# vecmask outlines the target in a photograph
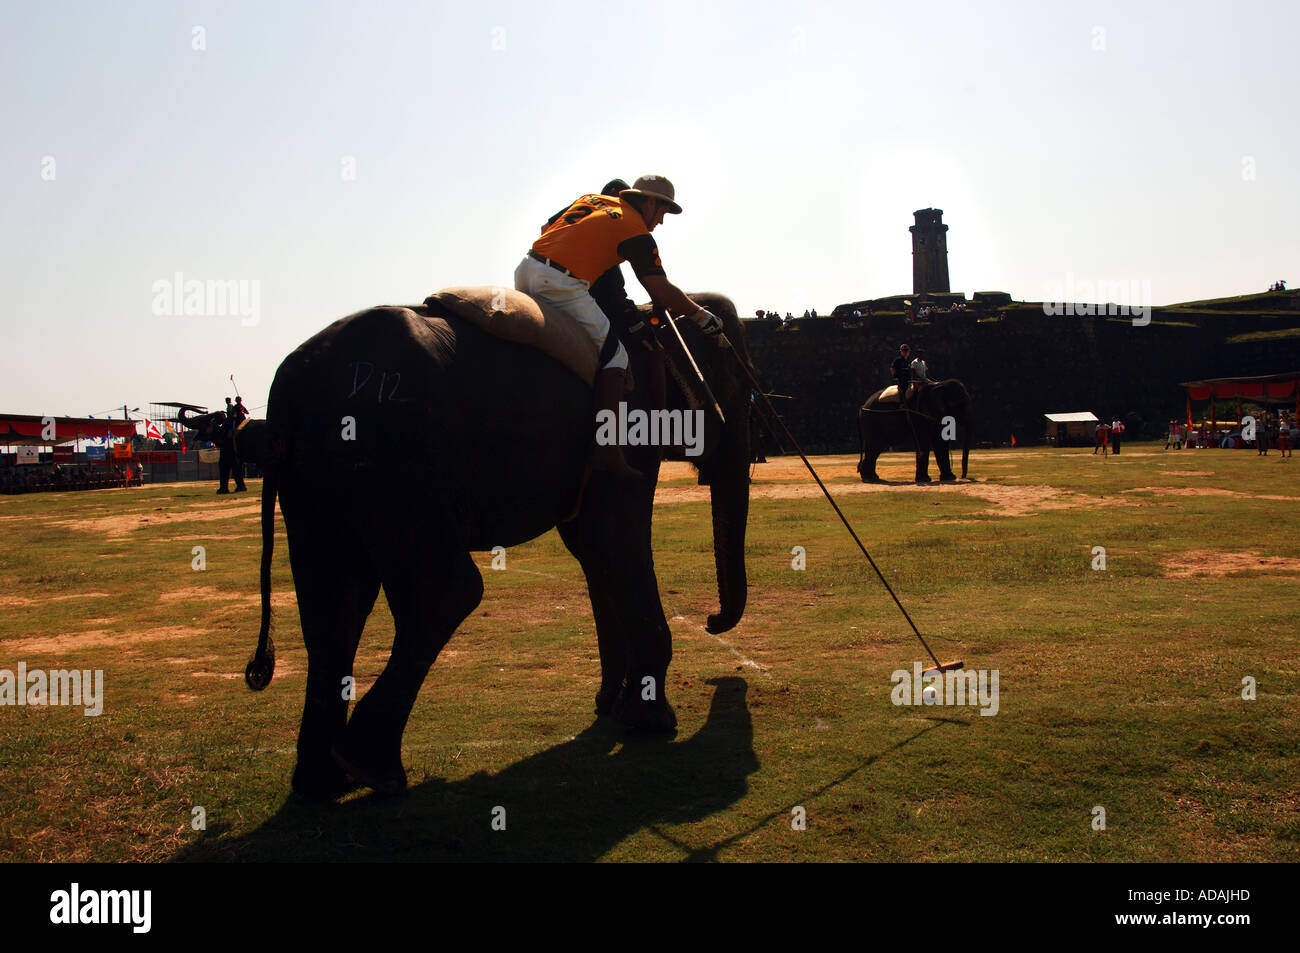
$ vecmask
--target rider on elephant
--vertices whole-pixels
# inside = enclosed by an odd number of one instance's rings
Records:
[[[616,412],[625,391],[628,356],[616,334],[610,334],[610,321],[590,292],[594,281],[627,260],[658,308],[691,316],[708,335],[722,332],[722,322],[668,281],[651,234],[667,213],[680,214],[672,183],[662,176],[640,177],[633,188],[621,190],[617,197],[590,194],[579,197],[548,225],[515,271],[515,288],[573,317],[591,336],[598,350],[600,367],[594,386],[596,409]],[[628,465],[619,446],[596,444],[592,453],[592,465],[628,478],[643,478],[643,474]]]
[[[891,373],[895,380],[898,392],[898,397],[900,404],[905,404],[912,375],[910,359],[910,346],[905,343],[900,346],[900,354],[893,362],[891,366]]]
[[[666,386],[663,352],[635,304],[627,295],[625,280],[620,264],[615,264],[591,284],[589,292],[601,310],[617,329],[621,338],[631,346],[638,346],[649,352],[651,356],[647,371],[650,379],[646,382],[651,396],[651,409],[665,409]],[[630,186],[622,178],[613,178],[602,189],[600,195],[616,198],[621,192],[629,190]],[[550,217],[542,228],[543,234],[568,210],[567,206]]]

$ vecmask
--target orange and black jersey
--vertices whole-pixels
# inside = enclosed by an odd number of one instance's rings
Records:
[[[582,196],[556,217],[532,246],[535,252],[561,265],[578,278],[592,284],[607,271],[623,261],[628,261],[639,278],[665,274],[656,245],[639,212],[620,198],[591,194]]]

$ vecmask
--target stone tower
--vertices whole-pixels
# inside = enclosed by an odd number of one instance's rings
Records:
[[[913,254],[913,294],[917,296],[934,292],[950,292],[946,239],[947,226],[941,222],[942,209],[928,208],[914,211],[915,223],[909,230],[912,234]]]

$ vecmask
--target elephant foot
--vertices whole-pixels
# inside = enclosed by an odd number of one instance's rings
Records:
[[[876,474],[872,472],[872,474],[862,476],[862,482],[867,483],[873,483],[878,484],[886,482]]]
[[[940,481],[946,483],[953,483],[957,482],[957,478],[955,474],[950,473],[946,474],[940,476]]]
[[[332,748],[331,755],[335,763],[356,785],[370,788],[380,794],[393,795],[404,793],[407,787],[406,773],[399,760],[396,764],[380,765],[369,760],[359,751],[353,749],[345,742],[341,742]]]
[[[650,733],[669,734],[677,732],[677,721],[675,712],[670,704],[663,698],[652,702],[643,701],[634,692],[631,698],[625,691],[615,702],[612,715],[629,729]]]
[[[216,491],[216,495],[229,495],[230,493],[229,489],[225,487],[221,487]]]
[[[244,485],[240,485],[235,488],[234,492],[238,493],[239,492],[246,492],[248,488]]]
[[[611,688],[602,687],[595,696],[595,714],[599,716],[607,716],[613,714],[622,685]]]
[[[914,483],[921,485],[927,485],[933,482],[931,478],[927,475],[923,477],[917,477]]]
[[[300,758],[294,770],[292,780],[292,791],[298,797],[304,800],[314,802],[334,801],[357,788],[358,784],[349,779],[346,771],[334,761],[318,762],[306,762]]]

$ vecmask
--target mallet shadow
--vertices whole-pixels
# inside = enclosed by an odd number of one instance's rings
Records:
[[[493,775],[481,772],[456,782],[431,779],[415,785],[402,797],[362,796],[339,804],[309,805],[291,797],[259,828],[239,837],[225,838],[219,825],[172,857],[172,861],[591,861],[599,858],[630,835],[645,828],[699,821],[738,802],[748,790],[747,777],[760,767],[753,749],[752,722],[746,699],[748,684],[737,676],[710,680],[715,689],[705,724],[685,742],[630,735],[609,719],[598,719],[574,738],[524,759]],[[505,830],[493,829],[494,816],[501,818],[504,809]]]

